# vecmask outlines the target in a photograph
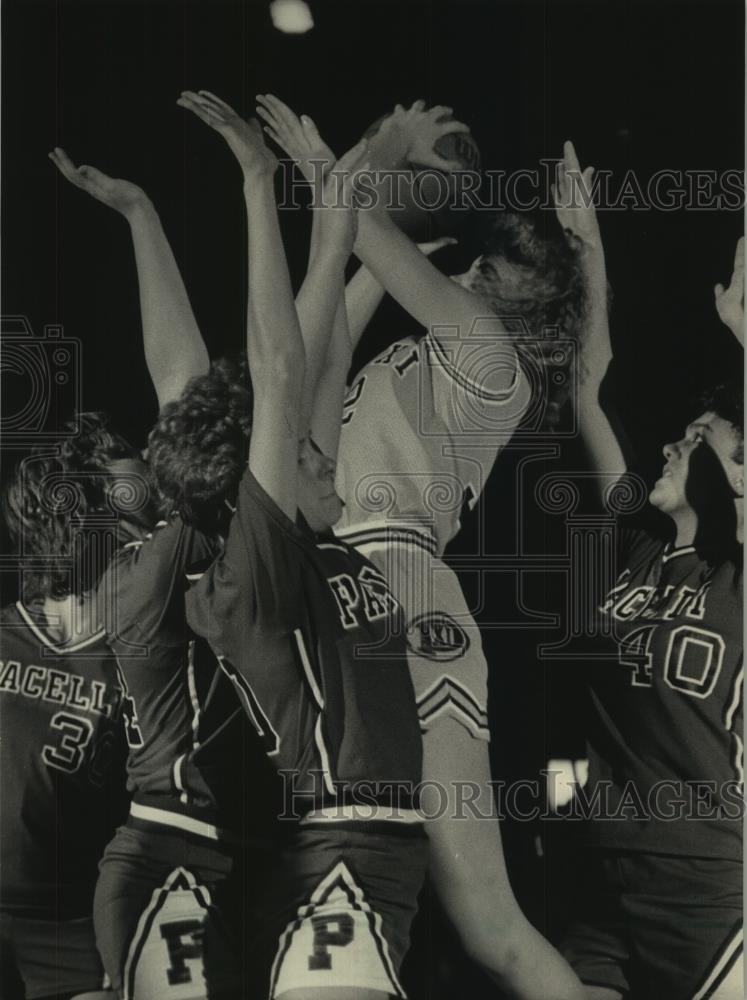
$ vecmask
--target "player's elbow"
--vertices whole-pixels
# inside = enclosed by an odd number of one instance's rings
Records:
[[[471,933],[461,935],[462,944],[469,959],[487,972],[493,980],[501,985],[509,985],[515,981],[516,971],[526,961],[526,948],[522,940],[527,924],[526,919],[515,902],[512,906],[504,909],[500,920],[496,920],[494,913],[486,918],[478,928],[472,928]]]

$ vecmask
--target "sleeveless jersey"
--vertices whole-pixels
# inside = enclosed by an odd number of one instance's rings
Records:
[[[417,528],[434,536],[439,557],[457,533],[464,501],[473,507],[481,493],[500,449],[508,443],[529,403],[529,390],[512,349],[490,332],[492,324],[484,320],[484,331],[464,340],[433,331],[418,341],[411,338],[395,343],[366,366],[353,383],[345,401],[338,464],[337,487],[347,506],[336,529],[380,526]],[[511,372],[508,388],[491,389],[492,382],[505,385],[507,368]]]
[[[475,738],[489,741],[487,668],[478,627],[468,608],[456,573],[442,561],[443,551],[458,532],[464,503],[475,506],[501,448],[509,441],[528,404],[528,386],[511,348],[494,333],[495,321],[486,320],[462,342],[451,331],[433,331],[418,341],[408,339],[394,344],[365,367],[352,386],[346,400],[336,482],[346,507],[334,533],[373,561],[389,583],[406,616],[409,657],[421,728],[425,733],[447,717],[458,721]],[[510,372],[507,389],[490,388],[495,383],[505,386],[507,367]]]
[[[743,754],[742,739],[742,558],[726,558],[689,546],[672,549],[642,530],[622,533],[622,572],[599,609],[617,638],[618,660],[594,667],[591,682],[592,719],[589,739],[590,777],[587,795],[596,792],[608,817],[590,823],[594,842],[606,848],[741,859]]]

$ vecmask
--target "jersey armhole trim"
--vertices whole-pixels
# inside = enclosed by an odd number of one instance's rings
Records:
[[[446,351],[431,329],[425,337],[427,345],[432,352],[438,365],[455,383],[475,397],[486,402],[505,403],[512,398],[521,382],[520,374],[521,370],[518,357],[515,357],[515,364],[514,373],[510,384],[506,389],[495,391],[488,390],[479,382],[464,374],[450,359]]]

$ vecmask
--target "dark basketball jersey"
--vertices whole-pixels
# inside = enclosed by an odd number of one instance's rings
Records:
[[[123,690],[129,748],[128,779],[133,798],[131,813],[136,819],[178,828],[212,840],[234,839],[247,833],[244,810],[247,760],[253,757],[260,767],[268,769],[233,688],[206,643],[196,638],[186,624],[185,595],[194,568],[197,576],[213,556],[217,545],[200,532],[178,519],[159,523],[152,533],[121,548],[101,582],[111,608],[107,629],[110,643],[115,652]]]
[[[98,864],[104,849],[125,812],[124,738],[120,713],[121,694],[114,661],[102,632],[66,646],[56,646],[48,637],[37,618],[19,603],[2,610],[0,621],[0,907],[4,912],[51,921],[90,916]]]
[[[593,840],[603,847],[708,857],[741,858],[743,753],[742,740],[742,564],[690,547],[670,548],[643,530],[621,532],[621,565],[625,567],[600,608],[617,637],[618,661],[594,666],[591,681],[590,779],[587,794],[597,791],[607,817],[591,823]]]
[[[420,781],[422,749],[412,686],[407,666],[401,610],[382,575],[364,558],[330,534],[318,536],[288,520],[247,469],[224,551],[187,596],[188,619],[195,631],[206,637],[230,674],[275,766],[286,776],[286,790],[298,793],[290,804],[296,813],[320,815],[329,806],[338,820],[345,818],[344,806],[367,797],[372,818],[386,818],[375,807],[399,802],[401,819],[416,822],[414,790]]]

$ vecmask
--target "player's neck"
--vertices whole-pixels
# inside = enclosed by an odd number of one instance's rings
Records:
[[[91,602],[73,595],[69,595],[63,599],[45,598],[42,607],[45,618],[45,630],[56,645],[64,645],[74,641],[79,641],[92,635],[97,629],[98,625],[94,620],[93,607]]]
[[[697,517],[693,511],[687,509],[672,515],[675,527],[675,532],[674,547],[677,548],[693,545],[695,541],[698,530],[698,522]]]

